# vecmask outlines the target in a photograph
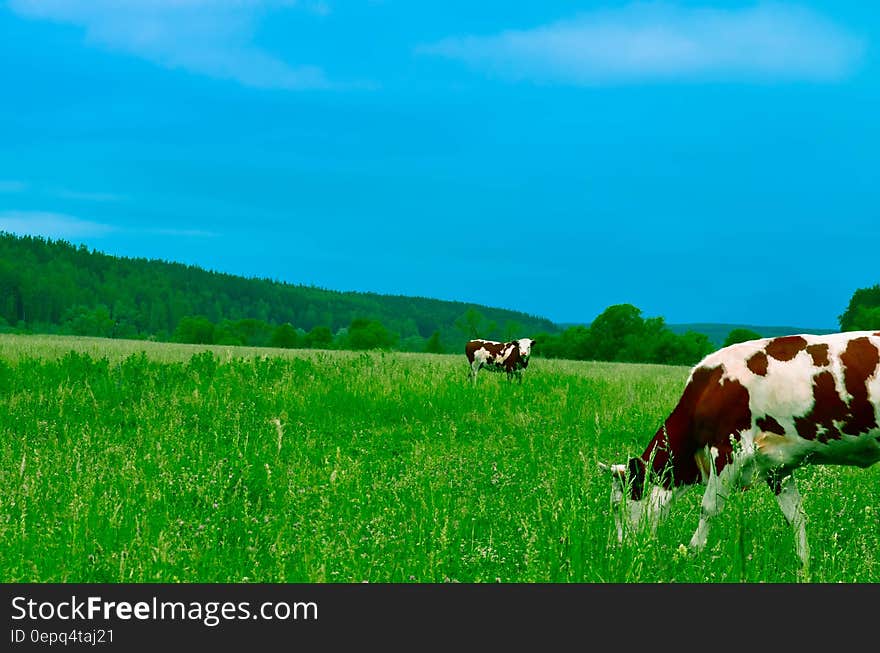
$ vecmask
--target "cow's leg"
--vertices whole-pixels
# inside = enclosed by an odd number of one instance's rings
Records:
[[[710,519],[719,513],[723,508],[726,498],[726,491],[715,469],[714,463],[710,467],[705,491],[702,499],[700,519],[696,530],[691,538],[690,545],[691,549],[702,550],[705,546],[708,535],[709,527],[708,523]]]
[[[808,569],[809,561],[809,546],[806,535],[806,516],[802,504],[802,498],[796,486],[794,477],[790,473],[781,478],[767,479],[775,493],[777,501],[787,521],[795,529],[796,550],[804,569]]]
[[[476,360],[471,363],[468,375],[470,380],[475,384],[476,382],[477,374],[481,366],[479,361]]]
[[[706,482],[706,489],[702,498],[700,520],[690,542],[690,548],[701,551],[705,546],[709,530],[709,520],[719,513],[723,509],[728,493],[733,485],[738,484],[740,477],[741,461],[736,458],[723,468],[723,472],[719,475],[716,468],[715,459],[718,454],[716,449],[713,447],[706,452],[709,461],[708,468],[708,478]]]

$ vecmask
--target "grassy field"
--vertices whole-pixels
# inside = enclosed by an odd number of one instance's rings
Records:
[[[692,557],[678,550],[696,527],[701,491],[695,488],[679,502],[656,536],[618,546],[609,512],[609,483],[596,461],[621,462],[640,451],[679,398],[687,368],[533,360],[521,386],[483,371],[475,388],[467,382],[465,356],[302,351],[176,345],[99,339],[0,335],[0,577],[7,582],[788,582],[799,580],[792,534],[765,486],[734,495],[714,523],[706,550]],[[797,474],[807,510],[814,582],[877,582],[880,578],[880,465],[866,470],[831,467],[806,469]]]

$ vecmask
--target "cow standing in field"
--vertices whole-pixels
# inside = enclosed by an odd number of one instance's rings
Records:
[[[470,340],[466,345],[465,352],[470,365],[469,378],[475,383],[480,368],[485,366],[489,370],[506,372],[508,380],[514,377],[521,383],[522,379],[522,372],[528,365],[532,346],[535,341],[526,337],[509,342],[501,342],[479,339]]]
[[[809,556],[802,501],[791,472],[807,464],[832,464],[868,467],[880,460],[880,332],[862,331],[824,335],[797,335],[756,340],[732,345],[707,356],[692,370],[680,400],[642,454],[623,464],[599,466],[612,473],[612,499],[618,536],[622,542],[624,520],[633,528],[646,522],[653,530],[675,496],[692,484],[706,483],[699,523],[689,545],[695,550],[705,547],[709,520],[722,509],[728,492],[764,480],[770,486],[787,521],[795,528],[797,553],[806,568]]]

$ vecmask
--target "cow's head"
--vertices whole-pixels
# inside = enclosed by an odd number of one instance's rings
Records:
[[[599,462],[600,469],[611,474],[611,506],[619,541],[623,542],[625,529],[635,532],[647,526],[654,533],[659,522],[664,515],[673,496],[673,492],[656,483],[651,474],[647,473],[647,465],[641,457],[630,458],[627,464],[615,464],[609,465]]]
[[[523,338],[518,340],[514,341],[515,346],[517,346],[519,350],[520,357],[525,361],[527,361],[531,353],[531,348],[535,342],[533,339],[527,338]]]

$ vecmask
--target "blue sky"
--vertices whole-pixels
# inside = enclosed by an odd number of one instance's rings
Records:
[[[179,261],[217,270],[336,289],[425,296],[517,309],[562,322],[590,321],[608,305],[627,302],[670,322],[718,322],[834,328],[854,289],[880,283],[876,261],[880,239],[880,65],[880,12],[863,2],[445,2],[229,0],[11,0],[0,6],[0,229],[60,238],[114,254]]]

